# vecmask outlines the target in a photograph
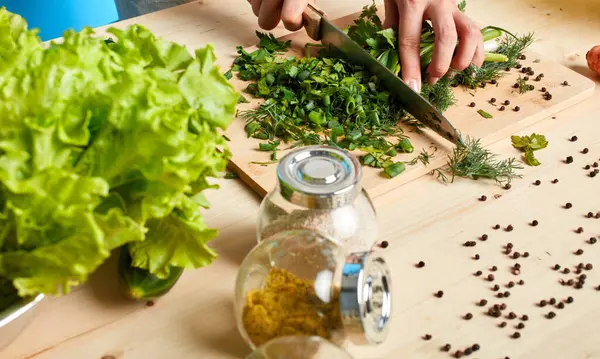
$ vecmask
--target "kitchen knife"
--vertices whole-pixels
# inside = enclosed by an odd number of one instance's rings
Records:
[[[404,108],[420,122],[454,144],[462,143],[462,138],[455,128],[446,117],[418,93],[414,91],[400,78],[378,61],[334,24],[327,20],[323,12],[319,10],[314,6],[309,4],[303,14],[305,31],[314,41],[321,41],[322,44],[340,52],[351,62],[361,65],[380,79],[384,85],[397,99]]]

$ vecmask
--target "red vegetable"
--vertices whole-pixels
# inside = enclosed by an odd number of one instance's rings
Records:
[[[593,47],[586,55],[587,62],[590,69],[594,71],[598,74],[600,74],[600,45]]]

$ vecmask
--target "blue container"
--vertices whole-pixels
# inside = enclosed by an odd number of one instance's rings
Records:
[[[10,11],[24,17],[28,24],[30,29],[35,28],[40,29],[40,37],[45,41],[60,37],[65,30],[72,29],[79,31],[86,26],[95,27],[102,26],[117,21],[119,18],[114,0],[0,0],[0,7],[4,6]]]

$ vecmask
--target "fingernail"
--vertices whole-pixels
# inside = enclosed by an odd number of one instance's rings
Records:
[[[427,80],[429,80],[428,82],[432,85],[433,85],[438,82],[440,78],[438,77],[431,77]]]
[[[418,93],[420,93],[420,86],[419,82],[413,79],[414,80],[409,80],[408,84],[410,88],[414,91]]]

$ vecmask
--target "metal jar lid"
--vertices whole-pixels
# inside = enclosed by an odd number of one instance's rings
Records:
[[[340,299],[340,308],[345,334],[352,342],[358,345],[369,344],[378,344],[384,341],[388,334],[391,314],[391,277],[390,272],[383,258],[371,252],[362,252],[353,254],[347,257],[343,269]]]
[[[328,209],[344,206],[352,202],[360,191],[360,181],[362,174],[360,163],[346,151],[332,147],[324,146],[308,146],[293,151],[281,159],[277,169],[277,173],[282,197],[295,204],[309,208],[318,209]]]

